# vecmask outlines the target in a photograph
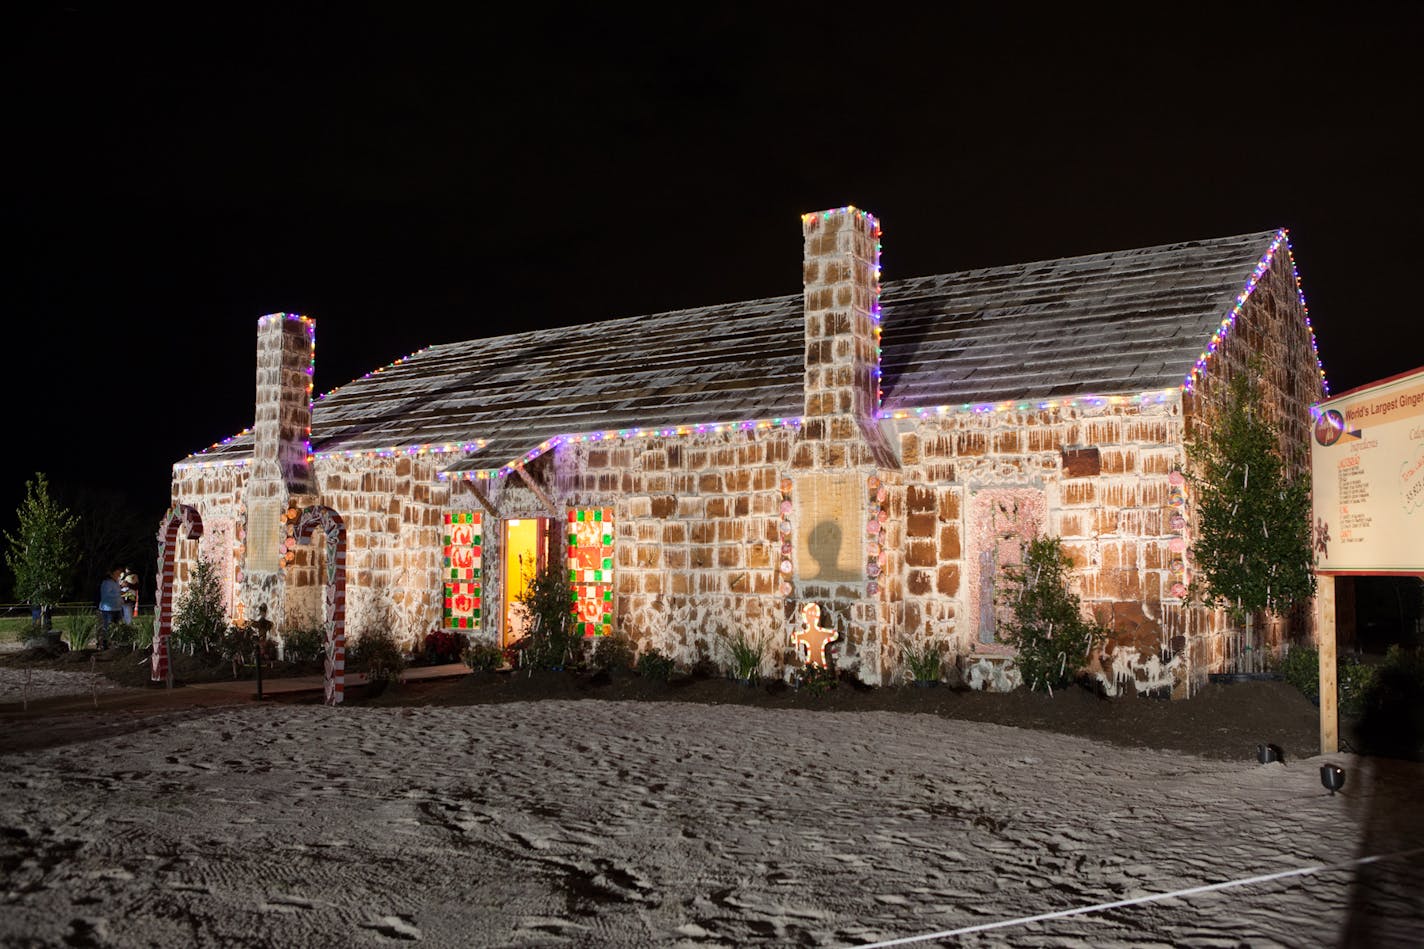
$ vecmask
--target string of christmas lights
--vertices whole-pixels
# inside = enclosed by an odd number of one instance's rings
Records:
[[[1325,393],[1329,395],[1329,386],[1319,352],[1304,295],[1302,284],[1289,242],[1287,229],[1281,228],[1275,234],[1271,244],[1254,269],[1243,290],[1237,296],[1231,310],[1222,321],[1192,368],[1185,377],[1181,389],[1189,392],[1193,390],[1197,377],[1204,373],[1211,358],[1215,355],[1242,312],[1246,303],[1264,275],[1269,271],[1276,253],[1283,244],[1286,248],[1298,300],[1304,312],[1304,320],[1319,375]]]
[[[438,472],[437,477],[441,480],[485,480],[506,476],[551,449],[565,443],[594,442],[605,440],[684,436],[691,434],[718,434],[737,431],[763,431],[778,428],[799,428],[803,421],[801,417],[778,417],[769,419],[693,424],[655,428],[638,428],[559,435],[542,442],[519,458],[497,468],[452,472]]]
[[[960,413],[987,414],[997,412],[1047,410],[1056,408],[1089,407],[1099,408],[1107,405],[1128,404],[1138,405],[1152,403],[1161,404],[1171,400],[1177,389],[1149,391],[1132,395],[1097,396],[1093,395],[1047,400],[1010,401],[931,406],[879,412],[877,417],[883,419],[925,418]]]

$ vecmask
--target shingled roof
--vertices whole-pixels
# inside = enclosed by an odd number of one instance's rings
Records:
[[[363,452],[416,445],[483,444],[449,470],[497,468],[560,435],[795,417],[803,413],[803,297],[799,294],[431,346],[399,363],[341,387],[313,404],[312,441],[316,453]],[[888,282],[883,285],[883,408],[888,412],[928,406],[1137,393],[1178,386],[1280,232],[1267,232]],[[252,438],[246,434],[184,461],[209,462],[251,456]]]

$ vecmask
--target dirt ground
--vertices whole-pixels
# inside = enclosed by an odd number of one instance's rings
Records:
[[[1254,759],[1260,743],[1277,744],[1291,761],[1319,754],[1318,709],[1295,689],[1277,680],[1208,685],[1189,701],[1172,701],[1131,697],[1107,699],[1080,685],[1050,695],[1040,692],[985,693],[947,687],[870,687],[844,680],[823,691],[791,688],[780,681],[749,686],[714,675],[688,675],[661,682],[627,673],[515,672],[469,674],[458,678],[404,683],[373,697],[360,687],[348,689],[348,702],[355,705],[444,707],[552,700],[669,701],[823,711],[829,713],[880,711],[932,715],[953,721],[987,723],[1065,734],[1127,746],[1182,752],[1222,760]],[[183,709],[247,701],[251,698],[207,691],[199,683],[233,680],[230,665],[188,656],[175,657],[175,690],[148,688],[148,667],[140,662],[141,654],[124,649],[94,654],[93,670],[131,689],[102,694],[102,708],[125,713],[111,721],[93,721],[79,730],[92,736],[94,729],[143,727],[132,719],[148,714],[182,714]],[[28,715],[20,716],[14,697],[0,697],[0,720],[94,712],[87,696],[32,702]],[[43,728],[6,729],[0,751],[64,742],[71,729],[56,719]],[[92,667],[85,653],[48,658],[18,654],[0,658],[0,665],[86,672]],[[266,676],[320,673],[318,666],[268,669]],[[310,692],[275,697],[276,702],[317,702],[321,694]],[[1342,725],[1342,750],[1351,750],[1349,722]]]

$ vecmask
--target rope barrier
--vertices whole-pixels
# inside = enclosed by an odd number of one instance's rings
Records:
[[[1367,864],[1424,853],[1424,847],[1381,855],[1374,855],[1335,864],[1322,864],[1162,893],[1011,919],[860,945],[860,949],[881,949],[1011,927],[1055,919],[1077,916],[1123,907],[1175,898],[1179,898],[1271,881],[1354,867]]]

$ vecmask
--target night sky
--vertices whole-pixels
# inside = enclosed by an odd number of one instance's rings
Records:
[[[1424,364],[1410,245],[1419,212],[1420,4],[1317,15],[1288,4],[1238,4],[1211,14],[1176,5],[1177,22],[1075,9],[1051,20],[1033,6],[1001,13],[913,15],[879,3],[785,14],[715,10],[633,16],[586,4],[576,11],[413,13],[402,3],[385,15],[262,13],[255,4],[148,16],[118,5],[38,5],[8,30],[6,219],[12,250],[5,256],[10,407],[0,520],[9,521],[27,474],[41,468],[56,485],[111,484],[158,523],[173,461],[251,424],[256,318],[283,309],[317,319],[316,390],[325,391],[427,344],[800,291],[800,212],[855,203],[883,220],[885,279],[1289,227],[1331,386],[1337,392]]]

